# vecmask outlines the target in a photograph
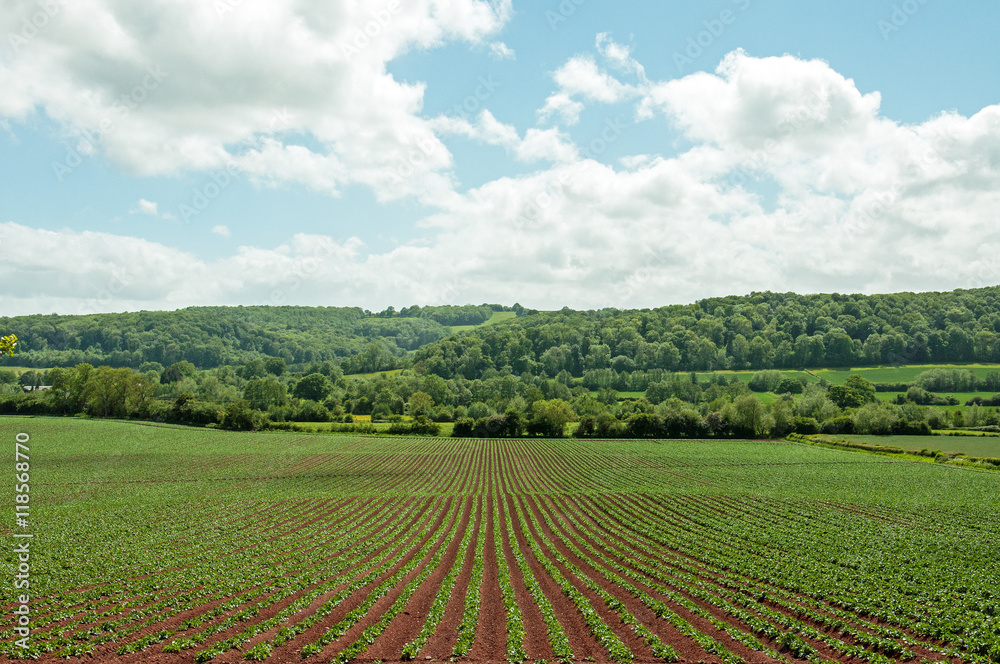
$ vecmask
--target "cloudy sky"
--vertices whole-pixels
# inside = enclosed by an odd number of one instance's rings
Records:
[[[645,307],[753,291],[878,292],[964,288],[1000,284],[1000,54],[994,42],[1000,7],[996,2],[724,0],[146,0],[0,0],[0,311],[2,315],[164,309],[203,304],[355,305],[376,310],[389,305],[516,302],[536,308]]]

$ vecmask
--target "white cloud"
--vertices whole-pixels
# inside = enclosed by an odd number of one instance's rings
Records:
[[[124,3],[113,0],[61,3],[59,11],[9,58],[0,59],[0,118],[26,120],[43,113],[61,126],[75,149],[86,155],[101,153],[131,173],[150,175],[234,167],[266,183],[299,182],[334,195],[353,182],[372,186],[381,199],[413,195],[433,198],[449,194],[451,156],[420,117],[424,86],[397,81],[386,70],[386,63],[412,48],[431,48],[452,40],[485,45],[511,16],[511,0],[418,0],[388,4],[383,0],[362,0],[350,3],[291,0],[243,0],[238,3],[180,0],[168,3]],[[38,8],[33,3],[22,3],[0,17],[0,34],[19,33],[22,19]],[[306,134],[319,146],[311,150],[284,142],[289,133]],[[431,156],[415,166],[407,161],[415,146],[425,146]]]
[[[649,86],[644,67],[633,58],[629,48],[616,42],[606,33],[599,33],[594,44],[605,63],[624,74],[635,76],[637,84],[625,84],[600,67],[592,55],[584,54],[572,57],[552,74],[559,88],[546,99],[545,105],[537,111],[541,123],[557,120],[568,126],[576,125],[585,106],[584,101],[611,104],[622,102],[643,94]]]
[[[563,94],[581,97],[586,100],[608,103],[614,103],[625,99],[634,93],[634,88],[621,82],[606,72],[601,70],[591,55],[580,55],[572,58],[559,68],[552,76]]]
[[[117,235],[38,230],[0,223],[0,304],[5,312],[66,311],[96,301],[104,310],[223,303],[332,304],[370,307],[497,301],[540,307],[653,306],[751,290],[869,292],[973,287],[1000,283],[1000,231],[994,216],[1000,205],[1000,106],[991,106],[970,117],[948,112],[915,125],[902,125],[880,114],[878,93],[862,91],[824,62],[790,57],[756,58],[734,51],[713,74],[701,73],[670,81],[641,81],[625,93],[595,61],[567,70],[565,99],[632,101],[647,122],[637,126],[661,132],[655,123],[672,123],[691,145],[675,156],[657,155],[648,148],[606,164],[584,157],[568,135],[557,128],[518,130],[485,110],[473,119],[441,117],[405,122],[397,131],[434,138],[420,152],[446,169],[451,157],[437,137],[461,136],[506,150],[514,159],[539,165],[534,172],[496,179],[460,195],[445,181],[433,213],[421,222],[421,239],[388,251],[367,252],[359,239],[296,235],[279,247],[242,247],[219,261],[206,261],[163,245]],[[380,144],[370,139],[326,155],[295,154],[275,136],[264,136],[242,155],[245,171],[259,174],[261,180],[301,179],[321,171],[334,187],[350,176],[379,181],[380,155],[373,153],[357,163],[357,155]],[[644,72],[626,51],[605,40],[597,46],[614,71]],[[371,173],[354,176],[355,163],[368,164]],[[326,160],[310,167],[309,158]]]
[[[512,60],[516,59],[516,55],[514,51],[503,42],[498,41],[490,43],[489,53],[492,58],[499,61],[506,60]]]
[[[543,108],[538,111],[540,121],[545,122],[551,121],[556,116],[561,119],[563,124],[570,126],[577,124],[581,113],[585,107],[583,103],[572,99],[569,95],[564,92],[558,92],[548,97]]]
[[[135,207],[131,208],[130,213],[134,214],[138,213],[150,215],[154,216],[158,216],[158,206],[156,202],[152,202],[145,199],[140,199]]]
[[[540,161],[563,162],[575,160],[579,155],[579,151],[572,143],[568,135],[556,129],[528,129],[522,140],[515,127],[500,122],[487,110],[482,110],[473,123],[463,118],[440,116],[433,121],[431,126],[441,135],[461,135],[486,144],[503,147],[519,161],[530,163]]]
[[[215,225],[211,230],[212,233],[220,236],[226,238],[231,238],[231,232],[229,228],[225,225]]]

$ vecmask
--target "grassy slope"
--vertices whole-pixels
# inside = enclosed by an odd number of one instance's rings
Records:
[[[513,312],[494,312],[491,318],[478,325],[470,325],[450,326],[449,329],[452,334],[463,332],[477,328],[496,324],[496,323],[515,318],[517,313]]]
[[[926,365],[913,365],[843,369],[817,369],[811,370],[816,376],[824,378],[834,384],[843,384],[849,375],[858,374],[873,382],[898,383],[913,382],[921,372],[937,368],[971,370],[980,378],[984,378],[991,371],[1000,371],[1000,365],[994,364],[928,364]]]

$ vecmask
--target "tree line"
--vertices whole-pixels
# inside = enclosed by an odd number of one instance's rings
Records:
[[[450,378],[412,370],[350,377],[334,362],[315,363],[299,371],[291,370],[282,357],[271,357],[205,371],[184,360],[165,367],[151,362],[144,370],[86,365],[20,373],[0,369],[0,414],[71,415],[138,419],[237,429],[294,428],[296,423],[330,422],[330,430],[374,431],[360,419],[395,423],[394,432],[434,435],[440,423],[453,423],[454,435],[495,437],[529,435],[557,436],[572,431],[583,437],[765,437],[801,433],[929,434],[932,429],[959,427],[1000,427],[1000,396],[985,395],[969,401],[970,410],[950,409],[958,401],[937,395],[921,386],[977,386],[984,389],[1000,385],[1000,372],[991,372],[980,380],[971,371],[930,369],[900,388],[892,403],[876,399],[878,385],[852,374],[842,386],[770,370],[757,371],[746,383],[731,374],[664,373],[639,393],[626,396],[607,386],[594,391],[565,371],[555,378],[509,374],[470,379],[460,375]],[[41,385],[47,389],[26,391],[22,388]]]

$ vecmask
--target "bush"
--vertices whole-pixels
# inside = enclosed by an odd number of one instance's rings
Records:
[[[288,419],[299,422],[327,422],[332,420],[331,415],[329,410],[322,404],[315,401],[303,399]]]
[[[804,390],[804,386],[802,382],[790,376],[787,376],[782,378],[773,391],[775,394],[801,394]]]
[[[826,421],[822,424],[821,433],[830,435],[845,434],[850,434],[854,433],[854,420],[849,416],[839,416]]]
[[[749,389],[754,392],[772,392],[776,390],[783,380],[782,375],[778,370],[764,370],[755,373],[748,383]]]
[[[223,419],[224,414],[217,404],[209,402],[195,400],[189,394],[182,394],[176,400],[170,410],[164,414],[167,422],[198,426],[204,426],[220,423]]]
[[[387,433],[401,435],[412,435],[435,436],[439,435],[441,430],[441,425],[435,422],[428,420],[424,415],[418,415],[412,422],[406,423],[401,422],[393,423]]]
[[[900,419],[892,427],[891,433],[895,435],[924,435],[928,436],[933,435],[930,425],[926,422],[922,421],[913,421],[904,419]]]
[[[260,411],[254,410],[249,407],[249,403],[245,400],[238,400],[229,406],[222,420],[222,427],[227,429],[239,431],[252,431],[266,429],[270,422],[266,415]]]
[[[473,432],[475,428],[475,421],[469,417],[460,417],[455,422],[452,433],[452,437],[473,437]]]
[[[802,435],[808,435],[820,433],[820,426],[817,420],[811,417],[796,417],[793,422],[793,427],[794,433]]]
[[[886,392],[890,393],[895,392],[907,392],[910,387],[913,386],[913,383],[873,383],[876,392]]]
[[[638,413],[631,416],[625,424],[625,433],[627,437],[634,438],[648,438],[665,437],[664,432],[663,420],[658,415],[647,413]]]

